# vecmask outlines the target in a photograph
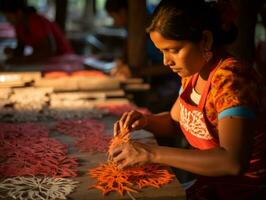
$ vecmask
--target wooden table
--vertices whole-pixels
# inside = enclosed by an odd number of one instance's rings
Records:
[[[119,199],[128,200],[133,200],[127,193],[123,196],[120,196],[118,193],[114,192],[109,193],[107,196],[103,196],[101,191],[94,189],[90,189],[88,188],[97,182],[86,174],[90,168],[94,168],[98,166],[102,163],[106,163],[107,157],[106,153],[97,153],[93,154],[85,152],[79,152],[74,145],[76,138],[59,133],[50,129],[50,137],[54,138],[60,141],[60,142],[69,146],[69,150],[68,154],[76,158],[77,158],[79,164],[78,169],[78,176],[70,179],[74,180],[79,182],[74,192],[67,196],[67,199],[72,200],[121,200]],[[134,198],[140,200],[185,200],[185,193],[180,184],[178,180],[175,177],[172,182],[164,186],[159,189],[152,188],[150,187],[141,189],[141,192],[137,193],[133,193]],[[143,143],[147,143],[156,144],[156,141],[151,133],[141,130],[137,131],[132,135],[134,140],[137,140]],[[113,124],[119,118],[107,115],[102,118],[98,119],[105,124],[107,134],[113,135]],[[54,126],[55,121],[45,121],[41,123],[43,123],[50,127],[50,128]],[[8,199],[6,198],[2,200],[10,200]],[[0,197],[1,200],[3,199]]]
[[[94,189],[87,189],[94,184],[95,184],[95,180],[91,178],[87,175],[88,169],[97,167],[100,163],[105,163],[107,159],[107,155],[104,153],[97,153],[93,154],[87,153],[81,153],[74,147],[70,145],[75,143],[75,138],[71,137],[55,132],[50,132],[51,136],[66,144],[70,144],[69,154],[77,158],[80,164],[78,168],[79,173],[78,177],[73,178],[73,180],[79,181],[78,186],[75,191],[68,196],[68,199],[73,200],[118,200],[120,199],[129,200],[133,199],[128,195],[121,196],[113,191],[108,196],[103,196],[101,191]],[[151,188],[143,188],[140,193],[134,193],[133,195],[135,199],[142,200],[185,200],[185,193],[176,177],[171,183],[164,186],[159,189]],[[124,96],[125,94],[120,92],[121,86],[117,81],[112,79],[112,85],[109,78],[107,81],[103,80],[98,80],[102,83],[103,82],[106,84],[99,84],[99,81],[96,86],[91,85],[86,82],[86,86],[85,90],[87,90],[89,86],[93,89],[97,89],[97,93],[98,92],[108,91],[104,97],[106,97],[106,102],[108,102],[108,95],[119,97],[120,96]],[[156,143],[156,142],[152,134],[146,131],[139,131],[134,134],[134,138],[141,142]],[[106,125],[108,133],[112,135],[113,125],[117,118],[113,116],[105,116],[100,120]],[[43,86],[47,86],[45,81],[41,82],[43,80],[38,77],[35,83],[39,83]],[[90,97],[99,97],[99,93],[95,94],[93,90]],[[129,84],[137,84],[139,80],[135,80]],[[64,93],[62,93],[56,97],[58,98],[62,97]],[[53,122],[49,122],[48,124],[53,126]],[[119,92],[117,93],[110,92],[114,90]],[[58,86],[58,80],[56,80],[56,86]],[[134,86],[131,90],[137,90]],[[50,86],[54,86],[55,87],[53,82]],[[77,95],[83,95],[81,92]],[[109,100],[114,101],[114,99],[112,98]],[[84,79],[83,79],[84,81],[89,81]],[[123,100],[127,100],[125,97]],[[64,87],[66,86],[62,84]]]
[[[108,196],[103,196],[101,191],[94,189],[88,189],[88,187],[96,183],[96,181],[88,176],[87,172],[89,168],[93,168],[99,166],[100,163],[105,163],[107,159],[106,153],[94,153],[96,154],[82,153],[78,152],[73,146],[70,150],[70,155],[75,156],[78,160],[82,161],[80,166],[78,168],[80,175],[72,180],[80,181],[76,189],[73,193],[69,195],[69,199],[74,200],[118,200],[120,199],[129,200],[133,199],[126,194],[124,196],[120,196],[118,193],[112,192],[107,195]],[[164,186],[159,189],[149,188],[151,187],[142,189],[140,193],[134,193],[132,194],[136,199],[141,200],[185,200],[185,193],[176,177],[171,183]],[[133,138],[141,142],[156,143],[156,142],[152,134],[146,131],[141,130],[135,133]],[[106,116],[100,121],[104,122],[107,128],[107,133],[112,134],[113,125],[117,118],[110,116]],[[64,143],[69,144],[73,144],[74,138],[54,132],[53,131],[52,136]]]

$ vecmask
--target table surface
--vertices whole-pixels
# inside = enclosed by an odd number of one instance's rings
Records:
[[[88,189],[88,187],[96,183],[96,181],[87,175],[88,169],[96,167],[100,164],[106,162],[107,158],[106,153],[98,153],[92,154],[84,152],[78,152],[73,146],[69,150],[69,154],[76,157],[80,161],[82,161],[79,167],[78,166],[79,176],[72,179],[78,181],[79,181],[78,187],[75,190],[75,191],[68,196],[68,199],[75,200],[99,200],[103,199],[108,200],[116,200],[120,199],[131,200],[132,198],[127,194],[121,197],[118,193],[112,192],[107,195],[108,196],[103,196],[101,191],[94,189]],[[172,182],[164,186],[159,189],[152,188],[150,187],[141,189],[141,192],[132,194],[135,199],[156,200],[162,199],[163,200],[185,200],[185,193],[180,184],[178,180],[175,177]],[[136,131],[133,135],[133,139],[139,140],[141,142],[156,143],[156,142],[152,134],[146,131],[142,130],[140,131]],[[60,142],[72,145],[75,138],[53,132],[51,137],[57,138]],[[107,130],[108,134],[112,134],[113,123],[118,119],[112,116],[107,116],[100,120],[105,123]]]
[[[55,132],[50,132],[51,137],[58,139],[61,143],[70,144],[69,154],[77,158],[80,164],[78,168],[79,176],[71,179],[78,181],[79,183],[75,191],[68,196],[67,199],[72,200],[100,200],[104,199],[109,200],[117,200],[121,199],[126,200],[133,200],[128,194],[121,196],[117,193],[113,192],[109,193],[107,196],[103,196],[101,191],[94,189],[87,189],[93,185],[96,181],[87,175],[88,169],[97,167],[100,163],[105,163],[107,159],[107,155],[104,153],[98,153],[92,154],[84,152],[80,152],[74,147],[75,138],[71,137]],[[180,184],[178,180],[175,177],[172,182],[164,186],[159,189],[148,187],[149,188],[144,188],[138,193],[133,193],[134,198],[140,200],[182,200],[186,199],[185,197],[185,193]],[[133,137],[141,142],[156,143],[156,141],[152,134],[146,131],[143,130],[135,132]],[[113,125],[117,118],[113,116],[105,116],[100,120],[106,125],[108,134],[112,134],[113,130]],[[45,122],[50,126],[54,122]]]
[[[59,133],[55,131],[50,131],[50,137],[54,138],[60,141],[60,142],[69,146],[68,153],[70,155],[76,157],[79,163],[78,170],[78,176],[71,179],[79,182],[75,190],[71,194],[67,196],[67,199],[72,200],[120,200],[118,199],[129,200],[135,199],[142,200],[185,200],[185,193],[179,182],[176,178],[170,183],[161,187],[160,189],[150,187],[144,188],[138,193],[131,193],[134,198],[130,197],[126,192],[124,196],[120,196],[118,193],[114,192],[109,193],[107,196],[104,196],[100,190],[94,189],[89,189],[89,187],[96,183],[96,180],[88,176],[87,173],[90,168],[94,168],[98,166],[102,163],[106,163],[107,157],[106,153],[96,153],[92,154],[87,152],[80,152],[74,147],[74,143],[76,138]],[[137,140],[143,143],[151,143],[156,144],[156,141],[153,135],[149,132],[143,130],[132,132],[132,139]],[[113,125],[118,118],[113,116],[107,115],[100,119],[105,125],[107,134],[112,135]],[[51,128],[55,121],[50,121],[48,122],[42,122]],[[5,200],[10,200],[8,199],[5,198]],[[168,169],[171,171],[171,168]],[[1,196],[0,200],[2,200]]]

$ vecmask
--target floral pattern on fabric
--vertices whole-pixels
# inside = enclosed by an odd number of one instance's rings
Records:
[[[237,106],[242,106],[253,109],[252,105],[256,105],[258,101],[257,96],[257,91],[256,72],[250,68],[246,67],[241,63],[237,60],[233,58],[228,58],[220,61],[219,65],[220,65],[213,76],[209,93],[208,94],[205,106],[205,111],[207,118],[215,132],[217,133],[218,118],[218,114],[227,109]],[[187,77],[182,80],[182,84],[183,90],[187,85],[192,77]]]
[[[256,105],[258,101],[257,96],[257,84],[255,76],[256,76],[255,72],[250,68],[245,67],[238,61],[234,59],[230,58],[223,61],[220,66],[215,73],[212,80],[211,85],[211,89],[208,95],[206,103],[206,113],[207,117],[211,122],[212,124],[217,125],[218,121],[217,117],[219,113],[229,108],[237,106],[243,106],[254,110],[254,105]]]
[[[204,122],[203,115],[202,113],[195,110],[191,112],[192,111],[187,110],[181,103],[180,112],[180,117],[181,121],[180,122],[186,131],[190,132],[190,133],[198,138],[200,138],[208,140],[212,139],[213,137],[208,133],[206,125]]]

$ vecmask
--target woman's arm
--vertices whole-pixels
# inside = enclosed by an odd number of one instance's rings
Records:
[[[198,174],[210,176],[236,175],[242,172],[246,169],[248,165],[251,152],[252,130],[253,132],[252,121],[250,120],[237,117],[227,117],[219,121],[218,129],[219,133],[220,147],[208,150],[186,150],[174,148],[162,147],[152,147],[151,151],[153,156],[151,157],[151,161],[157,163],[165,164]]]
[[[137,164],[150,163],[159,163],[182,169],[193,173],[208,176],[214,176],[237,175],[243,172],[247,167],[249,161],[251,149],[252,125],[252,121],[246,119],[235,117],[226,117],[228,118],[220,119],[218,128],[219,130],[220,147],[208,150],[192,150],[168,147],[156,146],[151,146],[138,143],[131,143],[122,145],[112,150],[111,155],[114,155],[114,161],[118,163],[119,167],[123,168]]]
[[[132,111],[124,113],[120,119],[120,120],[115,123],[114,128],[114,135],[118,135],[122,127],[127,128],[130,132],[135,130],[144,129],[151,132],[156,136],[158,137],[162,137],[172,136],[176,135],[179,131],[178,115],[175,113],[179,113],[179,104],[178,99],[171,110],[171,113],[167,112],[165,112],[157,114],[142,114],[136,111]]]
[[[144,128],[147,130],[153,133],[154,133],[155,136],[159,137],[172,136],[176,135],[180,131],[179,124],[179,113],[180,111],[179,100],[178,98],[172,107],[170,113],[169,112],[161,113],[156,115],[150,116],[148,116],[147,120],[148,122],[146,127]]]
[[[177,135],[180,129],[179,130],[179,126],[178,122],[174,121],[172,118],[170,113],[168,112],[163,112],[165,113],[154,114],[156,115],[151,115],[147,116],[147,126],[144,127],[144,129],[151,132],[157,137],[169,137]]]

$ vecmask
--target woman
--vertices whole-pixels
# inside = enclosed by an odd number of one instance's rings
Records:
[[[128,5],[128,0],[106,0],[105,4],[105,8],[110,17],[113,19],[114,25],[114,26],[119,27],[121,27],[127,29],[128,27],[128,12],[129,14]],[[116,65],[111,72],[111,76],[112,75],[122,80],[138,75],[139,76],[145,76],[145,74],[139,74],[139,72],[132,72],[133,69],[130,68],[127,63],[127,44],[126,46],[127,41],[124,41],[123,54],[121,59],[117,59],[116,64]],[[148,58],[148,61],[152,63],[153,65],[155,64],[161,63],[162,59],[162,57],[160,53],[156,48],[150,39],[151,38],[147,38],[146,45],[147,54]],[[163,73],[163,75],[168,74],[169,70],[161,70],[161,65],[157,67],[160,69],[157,73]],[[153,66],[153,70],[156,74],[156,69],[155,71]],[[150,73],[149,76],[151,75]]]
[[[65,54],[74,53],[63,33],[58,26],[58,25],[50,21],[44,17],[38,14],[33,7],[28,7],[24,0],[3,0],[1,3],[1,10],[4,14],[9,22],[15,27],[17,43],[17,47],[14,49],[7,47],[4,52],[7,54],[8,58],[7,62],[12,63],[19,63],[17,64],[36,62],[47,58],[48,57],[60,55]],[[31,46],[33,50],[32,54],[28,56],[24,55],[24,50],[25,46]]]
[[[224,20],[219,13],[219,4],[214,2],[208,3],[202,0],[187,0],[171,1],[163,0],[155,10],[152,21],[147,30],[156,47],[163,53],[164,63],[168,67],[182,78],[182,87],[178,98],[169,113],[165,113],[146,115],[133,111],[124,114],[114,126],[114,135],[119,134],[122,127],[127,128],[131,131],[139,129],[145,129],[153,133],[157,136],[171,136],[179,133],[179,126],[192,148],[184,149],[159,146],[152,146],[135,142],[131,142],[127,144],[123,144],[111,150],[111,155],[120,168],[148,163],[159,163],[182,169],[198,175],[196,183],[187,190],[187,199],[265,199],[266,171],[265,134],[255,130],[256,124],[259,119],[256,115],[258,106],[256,75],[251,68],[244,66],[241,62],[224,51],[224,46],[234,41],[237,35],[236,28],[230,19]]]

